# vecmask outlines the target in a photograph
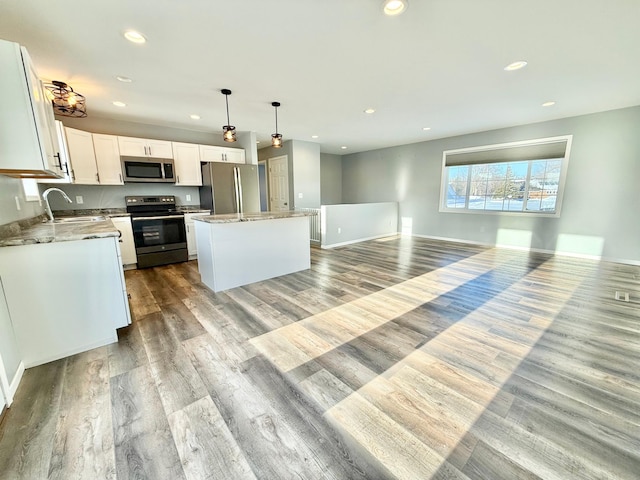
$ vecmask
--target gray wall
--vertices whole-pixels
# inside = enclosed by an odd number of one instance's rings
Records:
[[[292,208],[317,208],[321,205],[320,182],[320,148],[318,143],[295,140],[284,141],[282,148],[276,149],[270,146],[258,150],[259,161],[284,155],[288,155],[289,193],[289,203]],[[300,199],[299,193],[303,193]]]
[[[62,190],[73,200],[72,204],[67,203],[59,193],[53,192],[48,196],[52,210],[96,209],[107,208],[125,208],[125,196],[132,195],[174,195],[178,205],[199,205],[199,187],[178,187],[168,184],[143,184],[131,184],[112,186],[58,184],[54,185],[42,184],[40,188],[41,192],[47,188],[53,186]],[[76,204],[76,196],[83,196],[83,204]],[[191,195],[191,200],[187,200],[186,195]]]
[[[293,173],[295,198],[294,201],[295,208],[319,208],[321,204],[321,194],[320,183],[321,179],[320,158],[320,146],[316,143],[297,140],[293,140],[293,160],[294,168]]]
[[[582,254],[596,254],[597,245],[602,244],[602,255],[606,258],[640,262],[640,197],[636,188],[640,177],[640,106],[618,110],[455,137],[343,156],[343,202],[348,203],[399,201],[400,230],[410,223],[412,234],[457,239],[488,244],[505,243],[504,237],[530,238],[530,246],[537,249]],[[443,150],[562,135],[573,134],[573,142],[560,218],[545,218],[532,216],[467,214],[438,212]]]
[[[32,202],[27,202],[24,195],[21,180],[1,175],[0,176],[0,225],[10,223],[19,220],[33,217],[39,215],[44,212],[44,207],[40,205],[38,201]],[[15,197],[19,198],[21,210],[17,211]]]
[[[322,153],[320,156],[320,176],[321,198],[321,204],[324,205],[338,204],[342,203],[342,157],[339,155]]]
[[[293,210],[295,204],[294,199],[293,168],[293,146],[291,140],[283,142],[282,148],[274,148],[270,146],[262,148],[258,150],[258,157],[259,161],[286,155],[288,158],[289,191],[289,204]],[[267,177],[267,183],[269,183],[269,179]],[[269,166],[267,161],[267,163],[267,169]]]

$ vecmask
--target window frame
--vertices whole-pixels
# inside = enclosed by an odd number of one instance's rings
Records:
[[[571,150],[573,135],[564,135],[560,136],[549,137],[512,142],[470,147],[443,151],[440,186],[439,213],[453,213],[483,215],[532,216],[550,218],[560,218],[565,190],[565,185]],[[556,196],[555,211],[528,211],[469,209],[468,194],[466,197],[465,208],[453,208],[447,207],[448,184],[448,172],[447,161],[447,156],[466,153],[471,153],[539,145],[560,142],[566,142],[565,154],[561,162],[560,174],[558,182],[558,190]],[[525,188],[525,200],[528,195],[531,171],[531,162],[544,159],[529,159],[528,171]],[[493,163],[508,163],[519,160],[506,160]],[[469,167],[479,164],[469,163]]]

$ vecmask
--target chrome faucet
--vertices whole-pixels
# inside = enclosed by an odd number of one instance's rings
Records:
[[[68,203],[72,203],[72,201],[65,192],[58,188],[49,188],[42,193],[42,197],[45,203],[45,207],[47,215],[48,215],[51,222],[55,220],[48,200],[48,196],[52,191],[56,191],[61,193]]]

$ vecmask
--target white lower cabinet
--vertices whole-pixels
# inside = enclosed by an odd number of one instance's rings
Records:
[[[120,232],[120,236],[119,240],[122,264],[124,266],[131,265],[135,265],[137,261],[134,239],[131,220],[129,216],[123,217],[112,217],[111,219],[116,229]]]
[[[113,237],[85,240],[36,244],[0,248],[0,273],[19,351],[26,368],[42,364],[117,341],[116,329],[130,324],[130,313],[122,269],[119,257],[118,239]]]
[[[189,259],[193,259],[197,257],[197,247],[196,242],[195,229],[193,217],[203,215],[209,215],[211,212],[201,212],[197,213],[184,214],[185,220],[185,224],[187,240],[187,247],[188,251]]]
[[[24,366],[15,335],[13,324],[8,307],[6,303],[4,290],[2,282],[2,278],[0,278],[0,411],[5,405],[10,407],[24,370]]]

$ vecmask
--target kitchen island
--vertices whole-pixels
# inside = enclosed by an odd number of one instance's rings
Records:
[[[310,268],[310,245],[308,216],[314,213],[296,211],[262,212],[258,213],[213,215],[194,217],[195,223],[199,270],[202,282],[215,292],[217,292]]]

